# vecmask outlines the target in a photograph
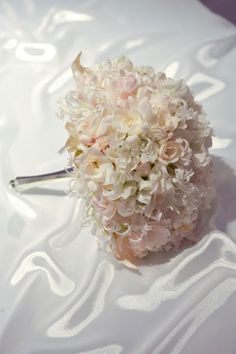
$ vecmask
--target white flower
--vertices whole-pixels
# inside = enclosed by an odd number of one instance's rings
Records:
[[[122,133],[126,133],[130,135],[136,135],[142,131],[142,118],[141,114],[137,111],[133,110],[126,110],[128,111],[123,111],[115,113],[114,116],[114,127],[117,131]]]
[[[86,180],[90,180],[96,183],[99,183],[105,186],[105,185],[109,185],[113,183],[114,179],[114,169],[112,164],[105,158],[103,154],[98,153],[94,152],[89,152],[83,155],[82,159],[80,161],[81,167],[80,167],[82,178]]]
[[[143,140],[144,143],[141,148],[141,157],[140,159],[142,164],[146,163],[147,162],[153,162],[157,159],[158,153],[158,144],[154,142],[149,139],[145,140],[147,141]]]
[[[91,68],[81,66],[79,54],[72,66],[77,89],[70,92],[61,100],[59,116],[66,120],[66,128],[69,135],[66,145],[75,169],[72,190],[75,196],[85,199],[85,210],[86,220],[91,223],[93,231],[106,242],[118,260],[135,262],[135,258],[145,256],[148,252],[179,247],[183,238],[191,239],[201,210],[209,208],[214,197],[214,189],[212,179],[212,164],[208,149],[211,145],[212,130],[209,126],[204,112],[200,104],[194,101],[191,91],[183,80],[176,81],[166,77],[164,73],[159,73],[149,66],[137,67],[126,57],[106,61]]]
[[[202,151],[204,152],[197,153],[196,152],[193,156],[194,165],[195,163],[196,167],[203,167],[207,165],[211,162],[211,160],[207,152],[206,151]]]

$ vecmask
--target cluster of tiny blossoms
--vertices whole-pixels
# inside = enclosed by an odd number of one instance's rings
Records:
[[[201,211],[210,207],[214,194],[212,182],[212,164],[208,151],[212,141],[212,133],[200,104],[195,101],[189,88],[183,80],[176,81],[148,66],[135,67],[127,57],[120,57],[112,61],[108,60],[92,68],[82,67],[79,54],[72,66],[76,87],[74,91],[70,91],[60,104],[60,116],[66,120],[66,126],[69,136],[66,144],[74,167],[73,192],[85,201],[86,220],[93,225],[92,229],[114,253],[119,260],[134,261],[136,257],[143,257],[150,251],[156,251],[162,249],[178,248],[183,238],[194,239],[194,230]]]

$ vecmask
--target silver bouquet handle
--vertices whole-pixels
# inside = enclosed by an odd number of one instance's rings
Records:
[[[66,179],[70,178],[70,173],[74,172],[74,168],[70,166],[70,168],[50,173],[38,175],[30,176],[21,176],[17,177],[9,182],[10,186],[16,190],[22,190],[34,187],[35,186],[42,182],[55,181],[57,181]]]

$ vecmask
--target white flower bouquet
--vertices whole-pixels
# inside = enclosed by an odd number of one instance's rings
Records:
[[[66,145],[70,155],[70,165],[74,166],[72,189],[74,194],[85,201],[84,217],[106,248],[112,251],[117,259],[134,263],[138,257],[144,257],[150,251],[166,250],[179,247],[183,239],[196,240],[197,236],[193,233],[202,210],[210,208],[215,192],[212,181],[212,162],[207,149],[212,145],[212,133],[201,105],[195,101],[190,89],[183,80],[175,81],[163,73],[155,72],[151,66],[135,67],[127,57],[121,57],[112,61],[108,60],[91,68],[81,66],[79,54],[72,66],[76,87],[61,100],[59,116],[66,120],[66,128],[69,135]]]

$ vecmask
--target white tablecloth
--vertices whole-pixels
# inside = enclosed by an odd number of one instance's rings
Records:
[[[212,13],[195,0],[139,0],[37,1],[29,0],[13,1],[1,0],[0,5],[0,252],[0,354],[76,354],[80,353],[127,354],[236,354],[236,340],[235,334],[236,322],[235,311],[236,301],[236,175],[236,120],[235,95],[236,31],[234,26]],[[19,195],[8,188],[8,181],[17,175],[38,174],[64,168],[67,157],[56,154],[66,139],[63,123],[55,117],[57,98],[64,94],[73,84],[70,65],[77,53],[82,50],[85,66],[121,54],[127,55],[137,64],[149,64],[176,78],[186,78],[199,100],[203,103],[216,135],[211,152],[214,156],[217,193],[217,201],[199,231],[199,243],[178,253],[152,255],[145,260],[138,271],[132,271],[119,264],[97,247],[95,238],[88,230],[79,228],[79,211],[76,201],[66,194],[67,184],[47,185]]]

